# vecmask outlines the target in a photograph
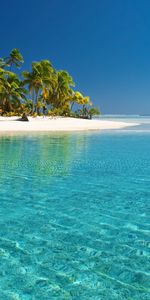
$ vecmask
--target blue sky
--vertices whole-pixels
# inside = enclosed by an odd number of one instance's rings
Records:
[[[76,88],[82,91],[85,95],[89,95],[96,106],[100,107],[102,113],[119,113],[146,114],[150,113],[150,4],[150,0],[59,0],[30,0],[22,1],[16,0],[12,1],[9,0],[1,2],[0,15],[0,34],[1,38],[0,57],[6,56],[12,48],[19,48],[23,55],[25,61],[24,68],[28,70],[33,60],[47,59],[51,60],[57,69],[67,69],[72,76],[76,84]]]

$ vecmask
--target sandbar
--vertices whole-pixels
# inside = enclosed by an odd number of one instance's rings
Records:
[[[126,127],[139,125],[140,124],[126,122],[114,121],[99,119],[95,119],[91,120],[75,118],[65,117],[29,117],[29,122],[19,121],[18,122],[18,117],[0,117],[0,132],[37,132],[60,131],[74,131],[95,130],[106,130],[117,129],[126,128]]]

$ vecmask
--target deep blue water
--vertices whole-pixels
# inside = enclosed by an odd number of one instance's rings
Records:
[[[71,133],[15,136],[9,135],[0,137],[0,300],[49,300],[53,299],[64,300],[121,300],[150,300],[150,131],[121,130],[120,131],[104,132]]]

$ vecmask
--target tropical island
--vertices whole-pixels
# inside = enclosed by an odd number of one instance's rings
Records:
[[[75,91],[75,84],[72,78],[68,72],[64,70],[56,70],[49,60],[43,60],[36,62],[32,62],[31,71],[22,70],[22,68],[24,61],[23,57],[19,50],[14,48],[7,57],[0,58],[0,121],[6,121],[0,123],[0,131],[42,131],[65,130],[77,130],[100,129],[119,128],[133,125],[122,122],[115,122],[95,120],[90,121],[93,116],[101,114],[100,113],[99,109],[93,106],[89,96],[85,96],[79,91]],[[29,121],[30,125],[19,124],[17,120],[25,121]],[[17,71],[21,68],[21,72]]]
[[[0,114],[7,116],[20,115],[25,113],[34,117],[38,115],[58,116],[68,116],[75,117],[92,118],[93,115],[100,115],[98,108],[93,107],[89,97],[84,95],[80,92],[73,89],[75,85],[72,78],[68,72],[63,70],[57,71],[49,60],[43,60],[32,63],[31,71],[23,71],[19,75],[16,69],[20,69],[24,61],[22,54],[20,53],[18,49],[13,49],[6,58],[0,58]],[[76,104],[76,110],[72,110]]]

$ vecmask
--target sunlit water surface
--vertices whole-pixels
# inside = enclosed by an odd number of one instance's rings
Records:
[[[10,135],[0,137],[0,300],[49,300],[53,299],[70,300],[125,300],[150,300],[150,130],[150,122],[145,125],[141,122],[141,126],[135,129],[106,132],[68,133],[57,134]]]

